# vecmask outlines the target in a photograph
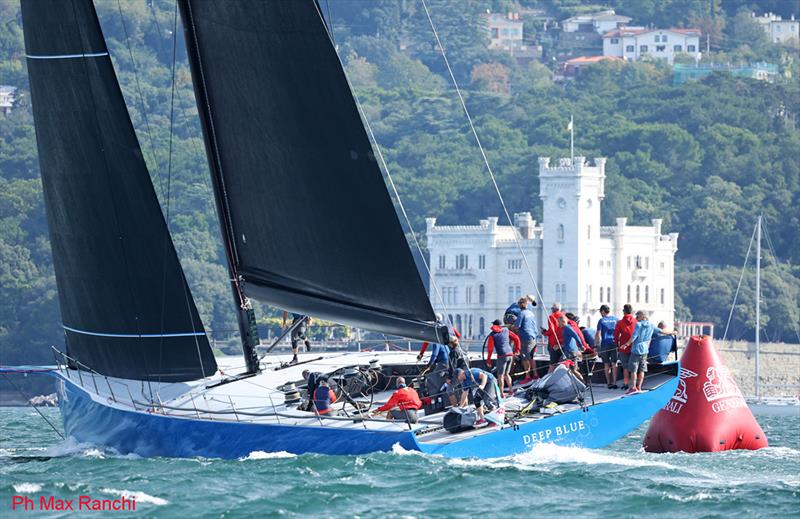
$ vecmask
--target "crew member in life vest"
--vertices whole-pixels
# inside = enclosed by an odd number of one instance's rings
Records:
[[[520,338],[513,332],[508,329],[503,327],[500,320],[495,320],[492,324],[487,341],[487,367],[491,368],[491,363],[492,355],[496,348],[497,354],[497,366],[496,375],[501,395],[505,395],[505,387],[507,383],[509,394],[512,390],[512,379],[510,374],[513,361],[515,355],[519,355],[521,346]]]
[[[548,373],[552,373],[561,360],[562,356],[560,346],[563,342],[563,338],[559,321],[562,314],[561,309],[561,303],[555,301],[551,308],[551,313],[548,317],[548,327],[541,329],[548,339],[548,350],[550,358]]]
[[[337,401],[336,395],[332,389],[330,389],[327,379],[321,379],[314,393],[314,405],[318,414],[330,416],[334,416],[336,413],[330,406]]]
[[[629,360],[631,348],[629,342],[634,332],[636,321],[633,315],[632,306],[626,303],[623,307],[623,316],[617,323],[615,327],[614,334],[615,342],[618,349],[618,358],[623,368],[623,385],[621,389],[627,391],[629,388]]]
[[[578,369],[578,363],[581,359],[582,341],[583,337],[579,330],[574,329],[569,318],[565,315],[561,315],[559,319],[559,324],[562,329],[562,333],[563,341],[560,347],[567,364],[579,380],[583,381],[583,377]]]
[[[410,423],[417,423],[418,419],[417,410],[422,409],[422,403],[416,391],[412,388],[407,386],[404,377],[398,377],[396,383],[397,389],[386,403],[378,408],[375,412],[387,412],[387,418],[406,421]]]

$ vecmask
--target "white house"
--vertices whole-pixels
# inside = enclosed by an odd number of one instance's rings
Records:
[[[524,23],[519,18],[519,13],[511,12],[506,13],[486,13],[487,25],[490,39],[488,48],[495,50],[502,50],[507,52],[514,57],[518,59],[527,60],[533,59],[541,55],[541,49],[535,45],[526,45],[523,39],[524,35]]]
[[[601,35],[608,31],[622,27],[631,21],[630,17],[619,15],[618,16],[613,9],[594,13],[575,16],[562,21],[562,32],[589,32],[594,31]]]
[[[15,100],[15,96],[17,89],[16,87],[4,85],[0,85],[0,109],[6,116],[10,112],[13,107]]]
[[[681,54],[687,54],[698,62],[701,58],[700,43],[701,31],[697,29],[650,29],[639,27],[626,27],[604,33],[603,38],[603,55],[619,57],[632,61],[636,61],[644,57],[649,56],[653,58],[665,59],[672,64],[676,55]]]
[[[800,42],[800,21],[795,20],[794,14],[789,20],[783,20],[781,16],[771,13],[767,13],[762,16],[758,17],[755,13],[751,13],[753,18],[764,30],[773,43],[783,43],[792,42],[797,46]]]
[[[596,323],[600,304],[608,304],[616,315],[621,314],[623,304],[629,302],[637,309],[649,310],[655,323],[662,319],[672,324],[674,316],[674,256],[677,249],[678,234],[661,235],[661,219],[653,219],[650,226],[628,226],[626,218],[616,218],[616,225],[604,227],[600,225],[600,206],[604,196],[605,158],[596,158],[592,167],[583,157],[560,159],[557,165],[550,165],[550,158],[542,157],[539,161],[540,196],[543,206],[544,223],[536,223],[528,212],[514,214],[514,225],[500,225],[497,216],[484,219],[477,225],[440,226],[434,218],[427,218],[427,240],[431,261],[430,296],[436,310],[447,314],[466,338],[482,337],[492,320],[501,318],[506,307],[524,294],[535,294],[538,304],[537,317],[541,323],[549,306],[556,301],[580,317],[582,322]]]

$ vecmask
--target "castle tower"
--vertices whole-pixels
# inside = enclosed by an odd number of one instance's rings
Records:
[[[600,206],[604,196],[605,164],[607,158],[595,158],[593,167],[588,164],[585,157],[576,156],[572,162],[569,158],[560,158],[557,165],[551,165],[549,157],[539,157],[540,198],[543,203],[543,216],[544,226],[542,252],[542,284],[540,288],[547,310],[553,301],[560,301],[566,311],[571,311],[583,320],[597,309],[592,307],[598,298],[592,296],[600,288],[593,286],[593,273],[599,271],[601,264],[597,259],[593,259],[593,247],[600,242]]]

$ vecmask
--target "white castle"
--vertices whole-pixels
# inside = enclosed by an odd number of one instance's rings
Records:
[[[544,301],[537,296],[538,307],[534,309],[540,327],[553,301],[561,302],[564,309],[579,316],[582,324],[596,326],[600,305],[608,304],[615,315],[620,316],[624,303],[631,303],[634,308],[648,311],[654,324],[663,319],[671,326],[674,316],[674,256],[677,249],[678,233],[661,234],[662,219],[653,219],[650,226],[628,226],[626,218],[617,218],[615,226],[601,226],[600,208],[604,195],[605,168],[606,158],[596,158],[592,167],[584,157],[578,156],[573,159],[561,158],[557,166],[551,166],[549,157],[539,157],[540,198],[543,204],[544,223],[536,223],[529,212],[515,213],[514,226],[499,225],[497,216],[481,220],[479,225],[436,226],[436,218],[427,218],[427,238],[431,270],[430,298],[437,310],[443,309],[465,338],[483,337],[493,319],[501,319],[505,308],[524,294],[536,294],[525,259]]]

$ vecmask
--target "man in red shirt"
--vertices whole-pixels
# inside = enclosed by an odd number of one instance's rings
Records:
[[[623,371],[623,385],[621,389],[627,391],[629,388],[629,373],[628,366],[631,347],[628,343],[633,335],[636,324],[636,320],[632,313],[632,306],[626,303],[623,307],[623,316],[617,323],[614,330],[614,337],[615,343],[618,349],[618,360],[622,363]]]
[[[418,420],[417,410],[422,409],[422,403],[417,393],[413,388],[407,387],[403,377],[398,377],[396,382],[397,389],[386,403],[375,411],[378,412],[387,412],[387,418],[407,421],[415,424]]]
[[[563,333],[559,324],[559,319],[563,314],[561,311],[561,304],[558,302],[554,302],[551,308],[551,313],[548,317],[548,329],[541,329],[548,339],[548,350],[550,358],[548,373],[552,373],[561,360],[561,346],[563,342]]]

